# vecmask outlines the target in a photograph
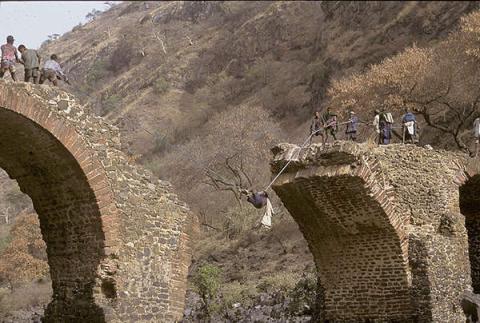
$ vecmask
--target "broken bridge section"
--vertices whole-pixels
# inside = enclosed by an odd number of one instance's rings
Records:
[[[130,163],[121,151],[118,129],[92,114],[88,107],[80,106],[70,94],[49,87],[0,81],[0,165],[19,185],[22,191],[30,196],[39,217],[42,234],[46,243],[53,290],[53,297],[45,312],[45,322],[74,322],[137,321],[170,322],[180,319],[183,312],[187,272],[191,256],[190,235],[196,224],[188,208],[172,194],[170,185],[157,179],[149,172]]]
[[[463,155],[442,151],[435,151],[409,145],[372,146],[347,142],[338,142],[330,146],[313,145],[299,153],[299,146],[281,144],[273,149],[275,157],[272,163],[272,172],[276,173],[293,156],[293,160],[284,174],[279,177],[273,188],[298,224],[306,239],[316,262],[319,288],[319,320],[342,321],[460,322],[466,320],[460,303],[465,291],[472,291],[472,277],[475,290],[480,287],[478,242],[480,207],[480,179],[479,170],[471,165],[479,165]]]

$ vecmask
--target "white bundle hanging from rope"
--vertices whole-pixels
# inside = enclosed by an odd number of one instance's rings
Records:
[[[271,228],[271,222],[272,216],[274,213],[274,211],[271,203],[269,198],[267,198],[266,209],[261,221],[261,224],[266,227],[269,228]]]

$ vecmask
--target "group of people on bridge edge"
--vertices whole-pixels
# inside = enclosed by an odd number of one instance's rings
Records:
[[[49,59],[45,61],[42,68],[40,68],[41,58],[37,51],[33,49],[29,49],[23,44],[18,47],[18,50],[14,45],[14,37],[10,35],[6,40],[6,44],[3,44],[0,48],[1,52],[0,71],[0,79],[4,77],[5,73],[9,72],[13,81],[17,81],[16,72],[16,64],[18,63],[24,65],[24,81],[36,84],[42,84],[48,79],[53,85],[57,86],[58,82],[57,80],[62,80],[67,83],[69,83],[68,79],[60,65],[58,57],[56,54],[52,54]]]
[[[349,141],[357,141],[358,125],[363,124],[369,125],[374,131],[375,137],[375,142],[379,145],[386,145],[391,144],[393,129],[398,128],[402,130],[401,138],[403,143],[410,143],[415,144],[419,142],[419,128],[415,114],[405,107],[404,113],[401,118],[401,127],[395,127],[392,114],[384,109],[374,111],[374,118],[372,123],[363,122],[359,120],[354,111],[349,111],[349,119],[345,122],[338,122],[336,114],[332,113],[328,106],[322,115],[318,111],[314,113],[314,116],[310,126],[310,144],[314,136],[321,136],[323,145],[327,142],[330,136],[335,140],[337,139],[336,135],[340,125],[345,125],[345,138]],[[478,156],[480,145],[480,116],[473,121],[473,135],[475,139],[475,157]]]
[[[337,134],[340,125],[345,125],[345,138],[349,141],[356,141],[357,139],[359,124],[369,124],[359,120],[354,111],[349,111],[349,119],[345,122],[339,122],[336,114],[331,111],[328,106],[324,113],[315,112],[313,119],[310,126],[310,131],[311,137],[316,136],[321,136],[323,145],[327,142],[330,136],[337,141]],[[375,135],[375,142],[380,145],[386,145],[391,143],[392,135],[394,121],[391,113],[383,110],[375,110],[373,122],[370,124],[374,131]],[[402,124],[400,128],[402,129],[402,143],[409,142],[413,144],[418,142],[418,134],[419,128],[416,120],[416,116],[406,108],[402,119]]]

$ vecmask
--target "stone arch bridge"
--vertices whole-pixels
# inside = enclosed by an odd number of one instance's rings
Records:
[[[317,144],[299,153],[299,146],[282,144],[272,149],[275,155],[271,171],[275,173],[293,156],[293,161],[273,187],[298,224],[308,243],[317,267],[319,291],[319,321],[340,322],[466,322],[461,303],[464,293],[480,292],[480,162],[457,153],[430,150],[412,145],[392,145],[379,147],[345,142],[339,142],[324,148]]]
[[[89,109],[76,103],[71,95],[50,87],[0,81],[0,165],[30,198],[39,217],[42,234],[46,243],[54,296],[46,309],[45,322],[142,322],[172,322],[181,318],[184,306],[187,273],[191,255],[190,234],[197,225],[187,207],[172,194],[169,184],[158,180],[147,171],[131,164],[121,151],[118,129],[93,116]]]

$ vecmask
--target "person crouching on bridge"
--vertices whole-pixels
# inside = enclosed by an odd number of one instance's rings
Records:
[[[18,56],[17,48],[13,45],[14,41],[14,37],[11,35],[7,37],[7,43],[0,47],[1,52],[0,73],[0,79],[3,78],[6,71],[9,71],[13,81],[17,81],[16,77],[16,73],[15,64],[20,62]]]
[[[57,55],[53,54],[54,55],[51,55],[50,59],[46,61],[43,67],[41,76],[40,80],[40,84],[42,84],[47,80],[48,80],[53,83],[54,87],[58,85],[57,79],[58,79],[62,80],[68,84],[70,84],[63,70],[58,62],[58,58]]]
[[[24,64],[24,81],[29,83],[31,79],[34,84],[39,84],[40,78],[40,62],[41,58],[37,51],[32,49],[27,49],[25,45],[19,45],[18,50],[21,54],[21,59],[20,63]]]

